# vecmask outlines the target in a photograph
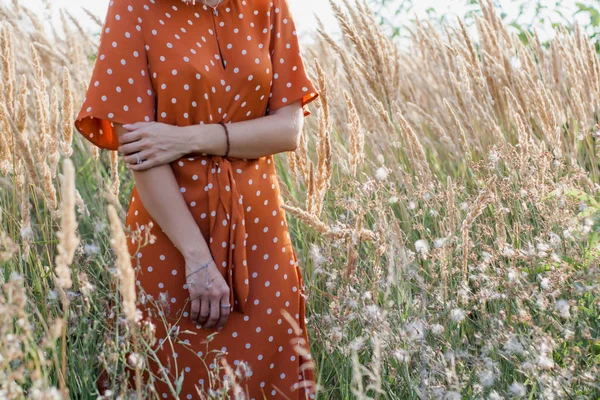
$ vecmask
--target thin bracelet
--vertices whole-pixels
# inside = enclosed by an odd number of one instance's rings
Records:
[[[195,271],[187,275],[186,276],[186,281],[188,277],[198,272],[203,269],[207,268],[208,266],[212,261],[213,260],[209,260],[207,263],[200,267]]]
[[[222,156],[224,157],[225,159],[228,155],[230,148],[230,144],[229,133],[228,129],[226,125],[223,121],[220,121],[219,124],[223,126],[225,130],[227,142],[227,147],[225,155]]]

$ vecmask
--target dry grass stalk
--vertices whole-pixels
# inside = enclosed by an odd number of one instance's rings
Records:
[[[116,210],[113,205],[109,204],[107,208],[110,222],[111,234],[111,245],[117,257],[116,265],[120,284],[119,289],[123,298],[123,307],[126,318],[133,323],[137,323],[139,317],[137,311],[136,304],[135,274],[131,262],[130,255],[128,251],[125,233],[122,228],[120,220]]]
[[[19,249],[18,245],[16,244],[4,229],[4,225],[2,224],[3,214],[6,212],[0,207],[0,259],[2,262],[6,262],[13,258],[15,254]],[[0,279],[0,284],[4,283]]]
[[[78,223],[76,218],[74,193],[75,191],[75,170],[72,161],[66,158],[63,162],[63,167],[64,179],[62,183],[61,204],[61,227],[60,231],[56,233],[59,242],[57,246],[57,255],[55,259],[55,285],[62,301],[65,318],[67,318],[70,301],[65,292],[72,287],[73,283],[71,273],[71,268],[76,250],[80,242],[77,232]],[[62,393],[66,396],[68,393],[65,381],[67,364],[66,349],[66,336],[67,324],[63,325],[61,355],[62,356],[60,385]]]
[[[486,184],[485,189],[481,190],[478,196],[469,210],[466,217],[463,221],[461,226],[462,246],[462,278],[464,282],[466,280],[469,257],[470,246],[469,235],[469,229],[475,220],[484,210],[488,206],[495,200],[494,186],[496,179],[494,175]]]
[[[358,252],[360,245],[360,233],[362,229],[363,219],[363,210],[359,210],[358,214],[356,216],[355,228],[353,234],[346,237],[347,253],[348,255],[345,270],[344,276],[347,278],[351,276],[355,271],[359,253]]]
[[[27,117],[28,113],[27,102],[28,95],[27,82],[27,78],[25,74],[21,74],[21,80],[19,93],[18,108],[18,113],[16,119],[17,128],[19,132],[24,132],[27,126]]]
[[[3,25],[0,31],[1,53],[2,70],[4,74],[2,74],[4,86],[4,101],[8,110],[10,116],[14,115],[15,84],[16,79],[15,70],[14,45],[14,37],[11,29],[7,26]]]
[[[308,225],[327,238],[334,239],[339,239],[351,237],[357,232],[350,228],[341,228],[332,229],[312,214],[299,208],[284,204],[283,203],[282,208],[296,217],[302,222]],[[377,241],[379,237],[379,234],[367,229],[361,229],[359,235],[360,240],[365,241]]]
[[[49,134],[47,138],[47,162],[48,162],[52,177],[56,177],[57,168],[60,158],[60,154],[58,149],[60,137],[58,136],[59,132],[58,127],[59,112],[58,99],[58,91],[56,86],[53,86],[50,101],[50,117],[49,128],[50,126]]]
[[[319,122],[317,142],[316,144],[317,150],[317,166],[315,167],[317,176],[314,178],[315,182],[314,192],[310,193],[314,198],[314,205],[313,212],[318,218],[321,214],[323,203],[323,199],[331,184],[332,166],[330,135],[330,131],[327,127],[327,122],[329,118],[327,115],[327,108],[323,107],[318,110]]]
[[[61,149],[62,154],[67,157],[71,156],[73,152],[72,146],[74,117],[72,87],[70,74],[67,67],[63,67],[63,76],[62,80],[63,90],[62,117],[62,127],[61,131],[62,137],[60,141]]]
[[[30,179],[36,187],[40,187],[40,180],[30,146],[23,133],[19,131],[15,123],[10,116],[6,106],[3,102],[0,106],[0,122],[7,126],[11,140],[15,140],[20,154],[18,156],[23,160]]]
[[[400,129],[405,140],[409,144],[413,152],[412,157],[413,166],[417,168],[422,179],[426,182],[430,181],[432,175],[425,151],[412,127],[400,112],[396,114],[400,123]]]
[[[30,194],[29,187],[27,180],[27,175],[20,172],[15,176],[15,186],[18,197],[20,201],[20,208],[21,220],[20,235],[22,247],[22,259],[27,260],[29,256],[31,244],[34,238],[34,233],[31,224],[31,218],[29,198]]]
[[[346,105],[348,109],[348,121],[347,128],[349,136],[350,152],[350,160],[349,158],[351,176],[355,178],[358,168],[364,161],[364,135],[358,115],[352,99],[345,90],[344,95],[346,101]]]
[[[139,346],[137,334],[136,335],[137,324],[142,318],[141,312],[136,307],[137,301],[135,285],[135,275],[127,245],[127,239],[122,227],[121,222],[116,210],[112,204],[108,204],[107,209],[110,222],[111,240],[111,245],[117,257],[116,264],[117,275],[119,279],[119,288],[122,298],[123,311],[128,324],[129,325],[134,348],[134,354],[139,354]],[[136,373],[136,391],[138,400],[142,400],[142,376],[140,363],[136,362],[134,366]]]
[[[55,259],[56,285],[65,290],[71,288],[72,284],[70,264],[72,264],[75,253],[80,241],[77,235],[77,229],[78,225],[76,217],[75,206],[75,171],[73,163],[70,159],[66,158],[63,162],[63,168],[64,178],[62,182],[61,199],[61,228],[57,235],[59,242],[57,248],[57,255]]]
[[[14,142],[7,129],[7,124],[0,119],[0,171],[3,175],[8,176],[13,170],[12,166],[12,162],[13,148]]]
[[[110,161],[111,183],[111,191],[116,198],[118,198],[120,189],[120,180],[118,168],[119,168],[119,155],[117,151],[110,151]]]

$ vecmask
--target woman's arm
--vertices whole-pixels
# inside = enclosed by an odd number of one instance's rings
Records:
[[[142,122],[123,126],[130,131],[120,136],[118,151],[124,155],[123,159],[131,170],[141,171],[174,161],[188,154],[224,155],[226,150],[226,135],[223,127],[218,124],[202,124],[180,127],[154,122]],[[292,151],[297,148],[304,121],[303,111],[300,100],[278,109],[265,116],[245,121],[228,123],[230,145],[229,158],[254,159],[286,151]],[[141,164],[136,164],[136,152],[140,152],[140,158],[146,160]]]
[[[222,327],[226,323],[230,311],[220,307],[220,303],[229,301],[230,289],[218,269],[212,257],[211,251],[194,218],[186,204],[170,165],[166,163],[144,171],[133,171],[136,187],[144,207],[184,257],[186,277],[192,274],[186,281],[192,302],[190,316],[192,321],[196,321],[207,327]],[[115,132],[119,137],[127,130],[120,125],[115,123]],[[206,286],[205,282],[211,281],[212,285]],[[205,265],[210,259],[210,264]],[[199,269],[203,270],[196,273]]]
[[[151,216],[158,224],[185,258],[195,258],[203,261],[209,259],[211,255],[210,250],[183,197],[170,165],[164,164],[144,171],[134,171],[133,174],[138,193],[145,208]],[[127,130],[119,124],[114,123],[118,137]]]
[[[276,110],[265,116],[245,121],[228,123],[230,147],[228,157],[235,158],[254,159],[285,151],[293,151],[298,147],[300,135],[303,128],[304,117],[301,102],[299,101]],[[188,131],[190,139],[191,153],[204,153],[214,155],[225,155],[227,142],[224,128],[218,124],[186,126],[182,128]]]

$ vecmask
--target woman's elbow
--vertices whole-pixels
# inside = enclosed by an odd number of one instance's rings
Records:
[[[294,130],[287,135],[286,135],[288,139],[286,145],[286,151],[296,151],[300,144],[300,137],[303,131],[299,130]]]

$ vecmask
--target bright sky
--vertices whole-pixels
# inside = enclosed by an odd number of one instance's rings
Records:
[[[321,19],[327,31],[335,36],[339,31],[339,26],[333,14],[329,0],[288,0],[301,38],[305,34],[316,29],[316,14]],[[422,0],[416,1],[413,10],[408,14],[393,17],[393,4],[399,3],[393,0],[388,2],[391,6],[389,15],[396,23],[409,20],[415,15],[424,20],[427,16],[427,9],[434,9],[437,15],[446,15],[450,16],[463,15],[467,11],[466,0]],[[88,23],[93,26],[88,16],[82,10],[83,6],[99,17],[103,19],[107,9],[109,0],[48,0],[53,8],[53,16],[57,19],[57,8],[64,8],[80,19],[82,26]],[[504,11],[511,15],[516,15],[519,4],[529,3],[524,0],[503,0]],[[41,0],[20,0],[19,3],[41,13],[46,13]],[[561,1],[562,7],[573,8],[575,0]],[[543,5],[550,5],[557,0],[540,0]],[[340,5],[340,0],[331,0]],[[9,0],[0,0],[4,2],[9,2]],[[470,6],[471,10],[477,6]],[[351,0],[350,4],[355,3]]]
[[[300,34],[316,29],[316,23],[315,15],[319,16],[328,32],[339,32],[339,27],[334,17],[328,0],[288,0]],[[89,17],[80,8],[85,7],[93,13],[103,19],[107,9],[109,0],[50,0],[50,3],[55,10],[59,8],[64,8],[81,19],[82,25],[86,21],[90,21]],[[458,13],[465,9],[464,0],[420,0],[418,5],[415,5],[415,12],[421,15],[425,15],[425,10],[429,7],[434,7],[441,12],[446,12],[453,11]],[[23,5],[34,10],[42,12],[45,9],[41,0],[20,0],[19,2]],[[338,4],[340,4],[339,0],[333,0]],[[7,2],[9,0],[1,0]]]

